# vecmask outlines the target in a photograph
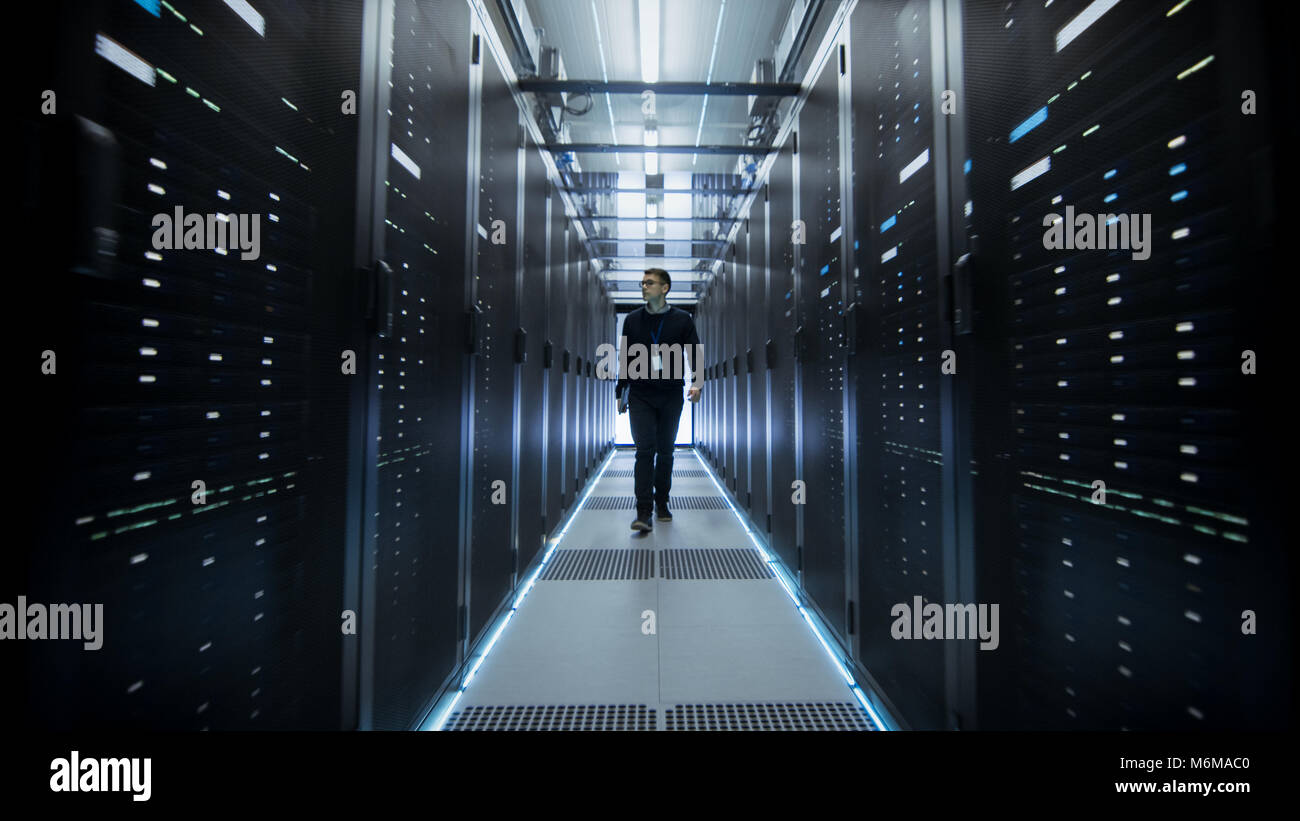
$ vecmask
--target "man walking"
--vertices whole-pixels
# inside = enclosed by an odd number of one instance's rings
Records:
[[[635,531],[650,531],[652,510],[661,522],[673,521],[668,507],[674,446],[683,405],[683,359],[688,357],[694,384],[688,390],[691,402],[699,402],[699,338],[691,315],[686,311],[668,306],[665,299],[672,283],[668,272],[657,267],[645,270],[641,288],[648,304],[628,314],[624,322],[619,361],[625,366],[615,387],[620,401],[619,412],[629,411],[632,437],[636,446],[635,474],[636,518],[630,527]],[[625,387],[629,390],[626,409],[621,402]]]

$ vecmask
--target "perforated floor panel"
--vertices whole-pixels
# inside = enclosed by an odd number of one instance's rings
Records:
[[[654,577],[654,552],[650,550],[622,549],[604,549],[570,550],[556,550],[539,578],[542,581],[607,580],[648,579]]]
[[[549,581],[643,580],[657,578],[672,580],[710,580],[773,579],[774,574],[759,552],[753,549],[682,548],[659,551],[657,563],[654,550],[592,548],[556,550],[538,580]]]
[[[679,705],[665,711],[666,729],[690,731],[869,731],[877,729],[872,721],[855,703],[794,703],[790,704],[725,704]]]
[[[679,510],[727,510],[727,502],[720,496],[693,495],[695,496],[669,496],[669,510],[675,512]],[[636,506],[635,496],[592,496],[587,500],[584,510],[634,510]]]
[[[680,470],[674,467],[672,474],[674,478],[680,477],[685,478],[707,478],[708,474],[702,470],[690,469]],[[611,478],[635,478],[635,469],[609,469],[604,475]]]
[[[539,706],[524,705],[520,706],[473,706],[454,712],[444,728],[451,731],[630,731],[656,729],[656,711],[644,705],[585,705]]]
[[[773,573],[756,549],[706,549],[670,549],[661,552],[660,559],[661,577],[667,579],[694,579],[698,580],[721,579],[773,579]]]

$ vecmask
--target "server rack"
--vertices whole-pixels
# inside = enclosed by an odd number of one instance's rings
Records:
[[[847,637],[845,581],[845,507],[843,445],[843,351],[842,347],[844,263],[840,243],[844,228],[841,211],[839,86],[843,62],[836,54],[820,70],[799,117],[799,184],[796,192],[807,241],[801,245],[797,271],[799,297],[795,349],[800,374],[802,463],[800,476],[806,488],[802,537],[804,585],[841,641]]]
[[[750,261],[748,218],[742,221],[737,241],[738,280],[736,286],[736,311],[738,320],[735,331],[736,353],[733,360],[738,379],[735,445],[736,457],[735,493],[743,508],[749,508],[752,489],[749,460],[751,415],[750,400],[752,378],[748,345],[750,306],[750,287],[754,274],[754,269]]]
[[[767,186],[751,205],[749,221],[749,253],[750,259],[749,298],[753,306],[747,315],[747,369],[749,373],[749,449],[748,456],[750,488],[748,509],[753,523],[762,532],[766,532],[769,507],[768,459],[767,368],[764,351],[769,318],[765,308],[769,303],[768,279],[770,275],[767,248]]]
[[[524,208],[521,277],[519,296],[520,323],[516,338],[516,359],[520,373],[517,412],[522,431],[518,449],[519,477],[514,486],[519,505],[519,530],[517,572],[528,567],[542,546],[547,527],[546,467],[547,425],[547,380],[550,373],[544,362],[545,327],[548,305],[547,284],[551,221],[550,187],[540,152],[530,139],[525,161]]]
[[[1277,110],[1244,113],[1243,88],[1268,95],[1266,52],[1280,44],[1256,4],[1190,4],[1180,7],[1117,5],[1072,39],[1062,35],[1075,8],[1019,9],[1013,25],[996,9],[971,5],[961,21],[969,110],[971,230],[978,238],[970,352],[988,377],[972,406],[980,449],[975,538],[982,581],[1003,592],[1015,642],[1002,675],[1017,683],[1004,694],[985,687],[979,703],[1001,726],[1167,730],[1269,728],[1287,717],[1289,625],[1263,642],[1242,633],[1243,610],[1285,614],[1285,563],[1270,479],[1261,472],[1269,412],[1254,376],[1243,372],[1243,352],[1266,346],[1278,327],[1265,307],[1272,286],[1253,274],[1271,258],[1275,215],[1267,160]],[[1071,205],[1080,213],[1150,214],[1149,259],[1129,250],[1047,250],[1043,215]]]
[[[796,294],[794,277],[795,255],[794,160],[798,131],[780,150],[770,172],[770,192],[769,201],[772,256],[770,266],[770,298],[768,302],[768,339],[766,346],[770,399],[770,469],[771,505],[769,528],[774,552],[797,574],[801,569],[801,547],[797,539],[797,507],[794,503],[794,482],[800,478],[796,468],[797,431],[794,344]]]
[[[565,507],[564,496],[566,488],[564,468],[565,416],[567,409],[565,398],[565,354],[563,348],[566,301],[568,233],[563,202],[552,185],[550,200],[550,237],[546,287],[547,336],[542,356],[547,373],[547,418],[548,422],[546,452],[546,520],[549,528],[559,522]]]
[[[368,5],[378,22],[371,82],[360,96],[374,99],[362,132],[375,135],[356,160],[359,168],[375,167],[361,230],[368,239],[377,317],[369,344],[366,455],[360,467],[365,479],[362,556],[358,556],[362,582],[358,611],[361,650],[358,729],[402,729],[410,726],[454,670],[464,651],[469,525],[462,506],[469,495],[461,491],[469,469],[464,454],[475,434],[459,403],[444,402],[447,391],[467,395],[474,376],[467,356],[466,313],[473,298],[470,270],[472,219],[465,203],[445,196],[447,186],[473,196],[477,151],[471,117],[476,105],[475,38],[480,36],[467,6],[433,7],[405,0]],[[447,522],[459,523],[459,539],[446,539]]]
[[[25,31],[49,38],[23,76],[56,94],[56,111],[18,117],[28,139],[23,194],[33,257],[19,287],[25,304],[47,306],[39,327],[24,327],[15,349],[52,352],[54,369],[25,384],[33,447],[31,497],[17,504],[26,539],[10,591],[34,601],[102,603],[101,648],[87,652],[80,642],[23,642],[29,698],[18,711],[35,729],[241,729],[338,726],[344,639],[338,629],[347,518],[337,500],[348,494],[348,392],[362,377],[342,373],[343,356],[357,352],[360,327],[351,269],[357,126],[340,111],[339,90],[359,87],[363,17],[358,7],[326,3],[311,18],[280,7],[265,10],[265,37],[223,7],[201,7],[184,19],[167,10],[117,3],[78,3],[23,9]],[[159,247],[155,214],[173,215],[178,205],[184,214],[258,214],[260,254],[249,259],[226,238],[205,237],[200,248]],[[308,72],[302,55],[324,49]]]

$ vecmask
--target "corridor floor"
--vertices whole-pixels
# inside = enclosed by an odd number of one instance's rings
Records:
[[[653,531],[641,535],[628,528],[634,515],[632,451],[619,451],[611,458],[528,593],[446,721],[443,729],[774,730],[872,730],[876,728],[748,536],[693,450],[680,449],[675,453],[670,523],[655,521]]]

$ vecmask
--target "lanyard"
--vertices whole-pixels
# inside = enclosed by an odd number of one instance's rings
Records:
[[[652,344],[657,344],[659,338],[662,331],[664,322],[666,321],[668,311],[665,311],[665,315],[661,320],[657,331],[652,334]]]

